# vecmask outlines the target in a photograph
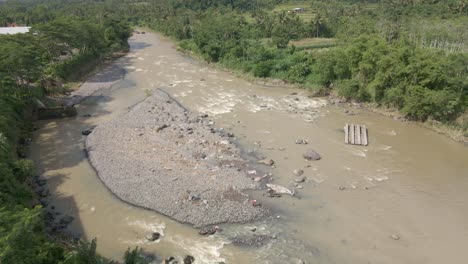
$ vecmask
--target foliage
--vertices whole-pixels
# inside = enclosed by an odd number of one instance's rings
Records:
[[[124,263],[127,264],[145,264],[149,262],[142,256],[142,249],[137,247],[133,249],[128,248],[124,256]]]
[[[24,111],[38,95],[50,91],[48,83],[61,83],[89,62],[98,61],[115,52],[127,49],[132,25],[148,26],[180,41],[180,47],[201,56],[206,60],[262,78],[275,78],[313,88],[323,94],[332,90],[348,100],[364,101],[397,108],[410,119],[423,121],[431,119],[447,123],[458,123],[467,128],[468,98],[468,47],[468,34],[466,29],[468,9],[467,1],[401,0],[376,1],[350,0],[314,0],[303,2],[308,16],[285,9],[274,9],[276,4],[289,1],[273,0],[161,0],[99,0],[23,0],[0,3],[0,27],[12,23],[32,25],[31,34],[0,35],[0,263],[109,263],[96,254],[96,242],[83,243],[71,250],[67,250],[46,238],[41,218],[41,209],[30,207],[33,194],[24,182],[31,173],[32,165],[29,161],[17,159],[20,139],[27,131],[28,120],[24,120]],[[318,37],[334,38],[333,45],[310,48],[296,48],[290,41]],[[140,250],[134,249],[125,253],[126,263],[139,263]]]
[[[26,178],[32,175],[34,171],[34,165],[32,161],[33,160],[25,159],[17,159],[19,160],[15,160],[12,164],[12,171],[14,175],[18,178],[18,180],[22,181],[26,180]]]
[[[25,263],[38,264],[56,263],[56,260],[63,258],[63,249],[57,245],[46,240],[45,236],[41,235],[43,227],[40,208],[30,209],[11,208],[14,210],[9,210],[4,207],[0,209],[0,261],[3,263]]]
[[[366,4],[362,1],[316,1],[311,4],[313,15],[309,20],[302,20],[300,15],[285,10],[271,12],[265,9],[257,9],[249,13],[242,10],[234,12],[221,6],[200,8],[191,1],[183,7],[176,7],[167,12],[163,11],[165,19],[151,22],[155,29],[165,28],[164,33],[183,40],[180,47],[199,54],[209,62],[219,62],[227,67],[241,70],[260,78],[272,77],[311,87],[321,85],[327,89],[335,89],[337,94],[347,99],[375,103],[400,109],[408,118],[423,121],[429,118],[444,122],[453,122],[467,111],[467,77],[466,53],[450,54],[464,50],[463,41],[457,42],[456,36],[465,36],[466,31],[462,26],[466,20],[464,16],[467,11],[465,7],[457,5],[456,1],[402,1],[396,0]],[[324,37],[337,37],[342,40],[341,45],[320,50],[297,49],[289,44],[291,40],[317,36]],[[420,25],[436,17],[438,19],[437,28],[450,22],[457,30],[448,30],[430,35],[431,29],[436,27],[436,23]],[[440,38],[457,44],[440,44]],[[180,34],[182,28],[189,28],[188,34]],[[436,39],[438,44],[423,44]],[[424,100],[416,100],[423,95]]]
[[[59,262],[61,264],[85,264],[83,263],[92,264],[108,264],[113,263],[105,258],[99,256],[96,252],[97,243],[95,238],[90,242],[80,241],[77,246],[65,256],[64,260]]]
[[[97,255],[95,251],[95,240],[89,244],[85,243],[76,250],[71,251],[50,239],[45,232],[41,206],[32,207],[34,194],[25,182],[32,176],[34,168],[32,161],[18,158],[30,128],[25,113],[37,96],[41,96],[43,81],[65,79],[72,73],[91,60],[102,58],[115,51],[127,48],[127,39],[130,35],[130,28],[127,22],[108,15],[99,17],[87,16],[85,12],[78,16],[65,15],[66,5],[57,1],[52,1],[46,6],[44,1],[0,3],[0,23],[33,23],[30,34],[0,35],[0,263],[29,263],[33,264],[74,263],[110,263]]]

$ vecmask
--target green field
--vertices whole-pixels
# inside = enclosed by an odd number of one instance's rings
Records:
[[[277,13],[285,11],[288,12],[288,11],[292,13],[294,8],[303,8],[306,10],[303,12],[298,12],[297,15],[302,19],[307,22],[314,18],[317,13],[319,9],[319,7],[315,5],[314,5],[313,1],[288,1],[287,3],[283,3],[278,5],[274,7],[273,12],[277,12]],[[364,9],[365,10],[374,10],[378,8],[379,4],[375,3],[368,3],[360,6],[360,8]],[[345,5],[350,8],[354,5],[352,4],[348,4],[350,5]]]
[[[303,39],[294,41],[290,41],[289,44],[290,46],[294,45],[298,50],[315,49],[322,48],[327,48],[332,47],[337,45],[337,40],[334,38],[305,38]]]
[[[288,12],[293,12],[294,7],[295,8],[303,8],[306,10],[303,12],[298,12],[297,14],[299,17],[305,21],[310,21],[315,15],[317,11],[312,5],[312,1],[292,1],[290,2],[281,4],[276,6],[273,10],[273,12],[281,12],[285,11]]]

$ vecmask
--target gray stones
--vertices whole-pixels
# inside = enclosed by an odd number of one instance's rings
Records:
[[[156,132],[160,132],[164,129],[170,127],[166,124],[164,124],[156,128]]]
[[[218,231],[222,231],[220,230],[222,229],[217,226],[208,226],[206,227],[202,227],[204,228],[200,229],[199,234],[202,235],[211,235],[216,233]]]
[[[232,239],[232,244],[237,246],[252,247],[261,247],[267,245],[271,240],[276,238],[274,236],[264,235],[254,234],[250,236],[245,235],[239,236],[238,236]]]
[[[275,192],[281,194],[288,194],[292,196],[296,195],[295,194],[295,192],[283,186],[278,185],[274,184],[266,184],[266,186]]]
[[[278,198],[282,196],[282,194],[278,193],[272,189],[268,189],[267,192],[267,196],[270,197]]]
[[[256,177],[252,180],[255,182],[259,182],[262,181],[263,178],[261,177]]]
[[[184,257],[183,262],[185,264],[192,264],[195,260],[195,258],[193,256],[189,255],[188,255]]]
[[[293,172],[294,175],[299,176],[303,175],[304,171],[301,169],[295,169]]]
[[[200,194],[189,194],[188,200],[189,199],[191,201],[197,201],[201,199],[201,198]]]
[[[175,264],[179,262],[173,257],[171,256],[167,258],[162,262],[165,264]]]
[[[271,159],[261,159],[263,160],[259,160],[257,163],[266,165],[267,166],[271,166],[275,164],[275,162]]]
[[[243,190],[258,189],[260,184],[251,179],[259,175],[246,174],[247,168],[235,166],[226,166],[222,164],[245,164],[240,149],[227,138],[222,136],[218,129],[207,126],[208,118],[201,122],[187,123],[194,118],[198,118],[199,114],[188,112],[174,99],[171,104],[166,104],[170,97],[163,90],[155,89],[147,99],[135,106],[128,112],[96,127],[86,141],[88,157],[98,173],[99,177],[116,196],[130,203],[157,211],[181,222],[192,224],[196,227],[206,226],[221,223],[245,222],[259,219],[268,213],[268,208],[253,206],[245,202],[249,196]],[[235,195],[231,196],[232,191],[228,188],[235,189]],[[194,132],[190,135],[186,134],[190,131]],[[144,132],[142,136],[137,135]]]
[[[301,176],[297,177],[294,181],[297,183],[301,183],[305,182],[306,178],[305,176]]]
[[[321,157],[317,152],[312,149],[308,149],[303,155],[304,159],[309,160],[320,160],[321,158]]]
[[[85,136],[87,136],[92,133],[92,129],[86,129],[82,131],[81,134]]]
[[[302,139],[298,139],[294,142],[297,144],[301,144],[305,145],[308,144],[308,140]]]
[[[147,240],[152,242],[157,240],[160,239],[161,235],[159,232],[153,232],[145,238],[147,239]]]

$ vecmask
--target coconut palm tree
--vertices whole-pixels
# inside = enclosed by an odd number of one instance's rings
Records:
[[[313,18],[311,19],[311,23],[314,28],[315,26],[316,36],[317,37],[319,37],[320,32],[320,28],[321,28],[324,22],[324,19],[320,12],[317,12]]]

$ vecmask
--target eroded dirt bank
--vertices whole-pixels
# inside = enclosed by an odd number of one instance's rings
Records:
[[[266,213],[266,209],[253,203],[242,190],[255,189],[259,186],[246,175],[247,165],[240,155],[240,150],[232,143],[227,135],[222,136],[210,126],[210,122],[207,116],[190,113],[161,89],[156,89],[150,97],[133,108],[129,113],[98,126],[89,136],[86,143],[89,158],[105,185],[116,195],[123,200],[135,205],[154,210],[184,223],[190,223],[197,227],[214,224],[246,222],[259,219]]]

